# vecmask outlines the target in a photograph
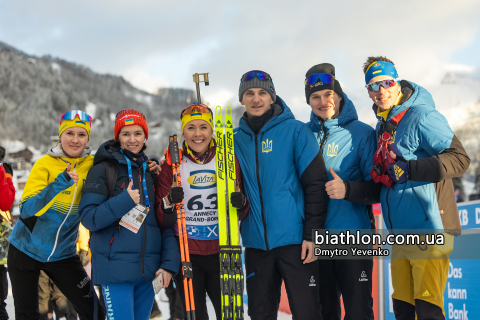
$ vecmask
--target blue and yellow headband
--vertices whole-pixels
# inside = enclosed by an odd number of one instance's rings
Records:
[[[369,65],[365,73],[365,83],[367,84],[374,78],[382,75],[389,76],[395,79],[399,78],[398,77],[398,74],[394,64],[384,61],[375,61]]]

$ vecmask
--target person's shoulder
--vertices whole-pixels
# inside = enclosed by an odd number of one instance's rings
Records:
[[[348,123],[345,127],[346,128],[349,130],[356,132],[371,133],[375,131],[375,129],[371,126],[359,120],[352,120],[352,121]]]
[[[56,165],[58,161],[58,159],[50,155],[47,154],[43,156],[36,160],[32,169],[33,170],[37,170],[41,168],[44,168],[50,171],[51,168],[52,170],[52,166]]]

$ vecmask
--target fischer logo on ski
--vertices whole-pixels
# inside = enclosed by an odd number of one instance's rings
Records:
[[[215,113],[215,132],[217,144],[216,155],[217,188],[218,214],[219,221],[218,225],[220,252],[220,273],[222,305],[222,320],[244,320],[243,299],[243,294],[244,280],[241,255],[243,250],[239,244],[239,238],[237,214],[237,209],[230,204],[230,194],[235,191],[236,176],[235,167],[235,163],[232,112],[231,107],[226,107],[225,118],[225,129],[223,123],[223,113],[221,107],[217,106]]]

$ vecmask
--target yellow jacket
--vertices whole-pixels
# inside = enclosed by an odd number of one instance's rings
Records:
[[[89,170],[93,164],[93,156],[89,155],[90,148],[88,146],[81,158],[67,158],[58,146],[49,150],[48,154],[39,159],[35,164],[28,178],[20,204],[20,217],[8,241],[18,249],[38,261],[45,262],[65,259],[75,255],[79,221],[78,208],[82,193],[82,189]],[[69,162],[72,169],[80,175],[77,187],[65,172]]]

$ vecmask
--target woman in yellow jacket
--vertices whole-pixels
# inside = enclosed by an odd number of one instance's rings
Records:
[[[81,110],[74,110],[61,115],[59,132],[59,144],[49,150],[47,154],[36,162],[28,178],[20,204],[20,217],[9,239],[11,245],[8,254],[8,266],[15,306],[15,315],[17,319],[39,319],[38,281],[40,270],[45,272],[74,306],[81,319],[93,319],[96,312],[99,319],[105,319],[104,311],[98,308],[98,300],[88,277],[76,252],[79,222],[78,209],[82,188],[88,172],[93,164],[93,156],[90,155],[92,149],[87,145],[90,135],[91,117]]]

